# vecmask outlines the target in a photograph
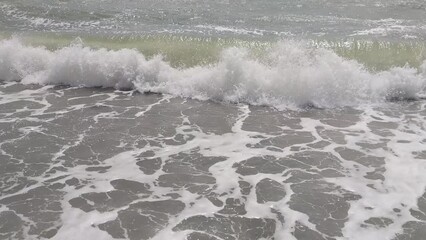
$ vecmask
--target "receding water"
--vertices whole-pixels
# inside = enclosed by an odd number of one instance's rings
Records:
[[[179,0],[162,1],[0,0],[0,239],[60,239],[253,240],[258,239],[337,240],[354,239],[425,240],[426,233],[426,2],[418,0],[369,1],[365,0],[311,0],[289,1],[267,0],[205,1]]]

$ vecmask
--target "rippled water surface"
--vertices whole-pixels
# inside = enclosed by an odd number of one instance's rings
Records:
[[[58,239],[255,240],[259,239],[334,240],[359,239],[426,240],[426,3],[419,0],[368,1],[364,0],[324,0],[276,1],[271,0],[203,1],[182,0],[164,1],[0,0],[0,239]]]
[[[401,38],[410,39],[426,39],[426,24],[424,18],[426,11],[426,3],[421,0],[383,0],[379,1],[359,0],[303,0],[299,1],[255,0],[222,0],[218,1],[202,0],[155,0],[134,1],[130,0],[116,1],[111,0],[93,1],[70,0],[66,1],[16,0],[1,0],[0,5],[0,30],[20,31],[38,31],[84,33],[140,35],[145,34],[181,34],[199,36],[217,36],[284,37],[288,36],[305,37],[323,36],[330,37],[349,37],[366,36],[396,40]]]

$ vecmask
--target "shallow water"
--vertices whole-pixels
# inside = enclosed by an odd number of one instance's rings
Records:
[[[336,239],[423,239],[425,219],[426,157],[425,153],[426,133],[426,103],[422,101],[389,103],[375,106],[360,106],[355,108],[290,110],[283,111],[241,104],[224,104],[177,98],[169,95],[141,94],[134,91],[115,91],[111,89],[38,86],[4,82],[0,87],[2,178],[0,203],[3,210],[0,216],[2,238],[27,239],[37,237],[59,239],[93,238],[100,239],[124,238],[133,239]]]
[[[331,240],[357,239],[426,240],[426,41],[425,2],[419,0],[275,1],[271,0],[203,1],[182,0],[162,1],[0,0],[0,239],[130,239],[247,240],[264,239]]]

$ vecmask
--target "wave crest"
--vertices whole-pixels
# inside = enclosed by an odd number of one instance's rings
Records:
[[[154,92],[205,100],[209,99],[218,101],[241,102],[257,105],[265,105],[281,108],[290,106],[311,104],[322,107],[351,106],[368,102],[378,102],[390,99],[413,99],[424,90],[426,83],[426,60],[419,69],[408,67],[395,67],[386,71],[376,72],[369,71],[361,64],[353,60],[344,59],[331,50],[310,46],[302,42],[288,41],[279,42],[260,58],[253,57],[249,50],[244,48],[229,48],[224,50],[217,63],[187,68],[175,68],[158,56],[148,59],[135,49],[124,49],[116,51],[104,49],[92,49],[81,44],[76,44],[54,51],[39,47],[26,46],[16,39],[0,41],[0,78],[7,81],[18,80],[25,84],[61,84],[86,87],[112,87],[118,89],[136,89],[142,92]]]

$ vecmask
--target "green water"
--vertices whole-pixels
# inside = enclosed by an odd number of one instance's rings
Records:
[[[253,58],[263,60],[264,56],[279,40],[271,40],[267,41],[255,40],[248,40],[232,38],[210,38],[175,36],[170,35],[160,36],[126,37],[94,36],[81,36],[77,37],[70,34],[33,34],[29,35],[24,35],[14,36],[28,45],[42,47],[52,50],[58,49],[75,44],[79,44],[96,49],[103,48],[112,50],[129,49],[136,49],[148,58],[158,55],[162,55],[165,60],[171,63],[174,67],[189,67],[214,63],[219,59],[221,51],[227,48],[233,47],[244,48],[248,49]],[[426,58],[426,42],[418,41],[387,42],[385,41],[362,41],[358,40],[342,41],[336,41],[321,39],[303,40],[303,43],[322,48],[330,49],[340,56],[347,59],[354,60],[364,65],[367,69],[375,71],[380,71],[388,69],[392,67],[401,67],[408,66],[418,68]],[[8,33],[0,33],[0,39],[9,39],[13,36]]]

